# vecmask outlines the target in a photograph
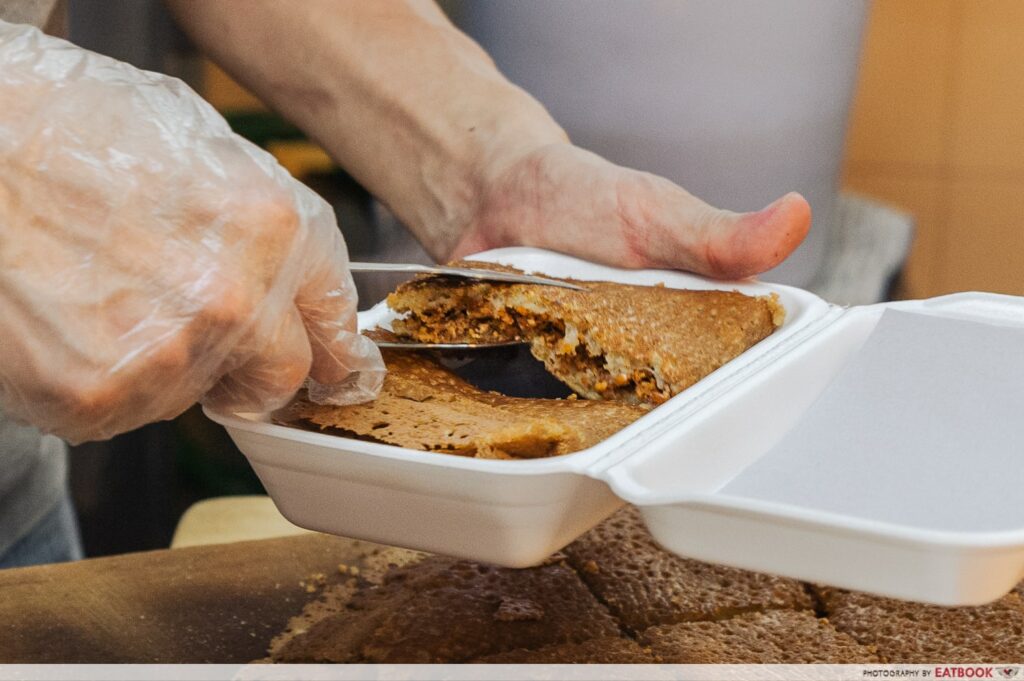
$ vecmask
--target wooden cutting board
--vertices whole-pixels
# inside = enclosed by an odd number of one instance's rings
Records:
[[[284,538],[132,554],[71,563],[0,571],[0,663],[244,663],[263,657],[270,639],[283,630],[288,620],[319,594],[319,587],[311,593],[300,582],[309,583],[312,576],[322,572],[331,584],[346,579],[338,571],[339,563],[362,566],[362,557],[378,545],[321,534],[311,534]]]

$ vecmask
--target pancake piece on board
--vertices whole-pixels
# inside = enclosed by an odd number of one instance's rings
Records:
[[[975,607],[945,607],[908,602],[827,588],[817,589],[827,616],[836,628],[864,644],[874,645],[883,661],[904,664],[931,663],[1024,663],[1024,604],[1019,587],[991,604]]]
[[[271,660],[281,662],[344,662],[409,663],[461,662],[522,648],[533,649],[619,636],[617,623],[568,566],[558,559],[534,568],[509,569],[440,557],[428,557],[422,561],[390,570],[380,584],[360,583],[335,592],[336,607],[296,635],[291,635],[271,648]]]
[[[627,506],[564,549],[570,561],[591,589],[621,622],[634,632],[640,632],[652,626],[679,622],[723,619],[747,612],[774,609],[812,609],[813,602],[801,583],[795,580],[741,570],[678,557],[663,550],[654,542],[635,507]]]
[[[423,353],[386,349],[383,353],[388,370],[380,395],[373,402],[346,406],[318,405],[301,396],[274,416],[276,420],[290,425],[301,424],[347,436],[415,449],[482,458],[516,459],[555,456],[585,449],[608,437],[646,413],[645,407],[618,403],[563,399],[533,399],[509,397],[477,389]]]
[[[370,549],[351,563],[337,565],[343,580],[341,583],[328,585],[311,601],[307,603],[300,614],[291,618],[284,630],[272,640],[268,648],[268,657],[258,662],[272,662],[277,660],[285,650],[291,648],[293,639],[302,636],[319,621],[337,615],[345,610],[352,597],[362,589],[382,584],[389,571],[420,562],[429,555],[415,550],[378,546]]]
[[[590,399],[612,399],[635,403],[659,404],[700,380],[772,333],[783,321],[785,313],[776,295],[753,297],[734,291],[673,289],[662,286],[639,286],[607,282],[571,281],[587,290],[581,291],[551,286],[484,282],[429,275],[409,281],[387,297],[390,308],[406,316],[391,323],[396,335],[423,342],[489,342],[521,339],[530,341],[533,354],[544,363],[548,370],[580,395]],[[456,266],[510,271],[514,268],[461,261]]]
[[[718,621],[689,622],[653,627],[641,634],[641,644],[662,662],[674,664],[849,664],[878,662],[879,658],[871,647],[861,645],[851,637],[836,630],[826,619],[817,619],[812,611],[771,610],[762,612],[753,612]]]
[[[506,664],[648,664],[660,661],[650,651],[632,639],[622,636],[597,638],[578,644],[563,644],[545,647],[537,650],[520,649],[476,659],[473,663]]]

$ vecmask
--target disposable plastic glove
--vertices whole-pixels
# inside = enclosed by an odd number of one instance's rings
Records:
[[[271,156],[232,133],[224,120],[183,83],[88,52],[28,27],[0,22],[0,404],[10,415],[75,442],[108,437],[152,421],[172,418],[198,400],[218,410],[268,410],[284,404],[309,375],[312,398],[340,405],[374,398],[385,369],[375,345],[356,333],[356,293],[347,269],[347,253],[329,205],[282,169]]]

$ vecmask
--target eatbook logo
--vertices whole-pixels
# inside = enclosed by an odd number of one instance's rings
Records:
[[[1020,667],[1001,667],[996,669],[1001,678],[1010,679],[1018,677],[1020,672]]]

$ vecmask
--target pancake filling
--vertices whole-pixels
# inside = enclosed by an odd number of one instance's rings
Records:
[[[655,367],[639,365],[619,355],[605,353],[598,342],[585,329],[563,319],[528,295],[516,290],[504,291],[485,285],[475,284],[458,288],[442,286],[437,287],[438,295],[423,296],[419,293],[389,296],[389,305],[406,316],[391,323],[394,332],[400,336],[426,343],[467,342],[486,343],[529,340],[532,354],[554,375],[583,397],[594,399],[616,400],[634,404],[660,404],[671,397],[669,387],[659,378]]]

